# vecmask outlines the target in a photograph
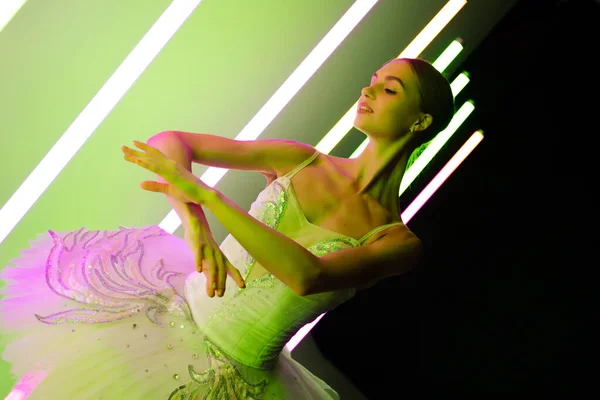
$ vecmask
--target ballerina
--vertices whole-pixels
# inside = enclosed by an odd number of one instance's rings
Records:
[[[53,232],[34,243],[0,275],[7,282],[0,305],[0,335],[6,347],[2,357],[11,363],[11,374],[21,378],[40,370],[45,377],[27,392],[30,398],[127,399],[338,399],[336,391],[282,351],[289,339],[303,326],[384,278],[414,269],[423,248],[420,241],[401,220],[398,198],[400,182],[411,157],[449,123],[455,109],[448,80],[426,61],[417,59],[397,59],[385,64],[362,91],[354,125],[371,138],[364,152],[354,160],[328,156],[301,142],[272,139],[242,142],[210,135],[174,131],[162,132],[144,143],[135,140],[136,149],[122,146],[125,160],[157,174],[160,180],[140,183],[143,190],[166,194],[183,221],[187,232],[184,241],[155,226],[126,228],[113,231],[79,229],[71,232]],[[258,171],[269,180],[248,212],[191,173],[191,163]],[[213,239],[202,209],[211,212],[230,233],[219,247]]]

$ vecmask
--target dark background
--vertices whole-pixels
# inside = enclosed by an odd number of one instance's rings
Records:
[[[584,111],[584,105],[597,105],[597,74],[599,3],[592,1],[520,1],[457,70],[470,72],[471,82],[456,99],[457,105],[473,98],[477,108],[418,181],[402,197],[403,210],[475,130],[482,129],[486,137],[407,225],[424,241],[426,252],[418,267],[410,273],[383,281],[327,314],[311,332],[321,352],[369,398],[422,398],[427,395],[480,394],[541,396],[574,393],[581,388],[581,377],[573,376],[578,366],[571,361],[575,338],[566,304],[570,296],[567,287],[574,273],[577,236],[584,232],[575,225],[586,220],[574,217],[584,204],[571,201],[581,194],[581,171],[572,168],[592,144],[595,110]]]

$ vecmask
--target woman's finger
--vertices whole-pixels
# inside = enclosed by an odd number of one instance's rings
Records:
[[[209,268],[204,265],[202,271],[206,279],[205,279],[207,287],[207,288],[209,287],[208,283],[209,277]]]
[[[161,168],[157,166],[150,160],[148,158],[142,157],[124,156],[125,160],[129,161],[142,167],[156,173],[160,175],[160,172],[162,172]]]
[[[195,254],[196,268],[199,273],[203,272],[203,266],[202,247],[200,246],[196,246],[196,248],[194,252]]]
[[[177,170],[178,163],[174,160],[165,156],[161,151],[146,144],[138,141],[133,141],[137,146],[145,151],[145,153],[133,150],[129,151],[134,154],[139,158],[147,160],[151,160],[153,165],[159,165],[163,168],[173,173],[173,170]]]
[[[134,149],[123,145],[121,149],[125,156],[127,156],[135,158],[152,157],[156,157],[156,155],[151,154],[151,153]]]
[[[159,151],[151,147],[141,143],[140,147],[147,151],[143,152],[129,148],[126,146],[122,146],[122,151],[125,153],[124,158],[128,161],[142,166],[153,171],[156,169],[164,169],[166,167],[172,168],[173,160],[168,159]],[[160,168],[156,165],[160,165],[163,167]],[[140,142],[133,142],[140,144]]]
[[[212,249],[207,246],[204,253],[205,257],[209,260],[209,277],[211,293],[208,297],[214,297],[217,286],[218,276],[218,272],[212,256]]]
[[[220,297],[222,297],[224,293],[226,285],[226,279],[227,275],[226,266],[224,265],[222,257],[219,249],[216,249],[213,254],[214,258],[214,263],[216,264],[218,272],[217,295]]]
[[[140,187],[145,190],[155,192],[163,193],[167,193],[169,192],[168,188],[169,184],[153,181],[144,181],[140,183]]]
[[[203,272],[205,277],[206,287],[206,292],[208,297],[212,297],[215,295],[214,294],[210,280],[210,269],[207,265],[203,265]],[[213,293],[212,295],[210,294]]]
[[[145,155],[145,153],[138,150],[133,149],[123,145],[121,149],[127,155],[135,157],[139,157]]]
[[[164,154],[159,150],[145,143],[138,141],[134,140],[133,142],[135,146],[148,152],[149,153],[160,155],[164,156]]]
[[[241,274],[237,268],[235,268],[227,259],[227,272],[230,277],[235,281],[240,288],[245,288],[245,283],[243,278]]]

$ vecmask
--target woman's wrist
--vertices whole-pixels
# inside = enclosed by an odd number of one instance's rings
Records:
[[[201,206],[197,204],[191,203],[186,203],[187,211],[188,209],[186,221],[182,221],[184,224],[186,229],[190,228],[194,228],[203,227],[209,230],[209,225],[203,210]]]

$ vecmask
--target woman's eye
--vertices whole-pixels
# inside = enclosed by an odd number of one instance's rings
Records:
[[[386,92],[391,94],[395,94],[397,93],[389,89],[385,89]]]

